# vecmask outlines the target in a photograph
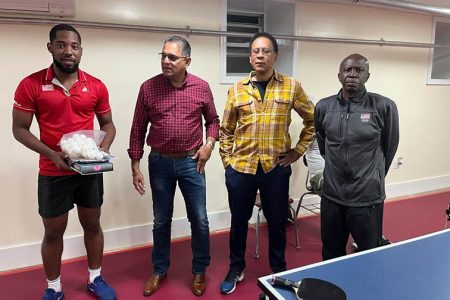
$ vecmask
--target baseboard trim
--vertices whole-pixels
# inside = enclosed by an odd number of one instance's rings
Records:
[[[145,224],[141,225],[104,231],[105,241],[105,252],[116,251],[142,245],[148,245],[152,244],[152,224]],[[40,253],[41,241],[0,249],[0,272],[16,272],[23,268],[35,267],[41,265],[41,258]],[[414,194],[430,192],[436,190],[450,188],[450,175],[434,177],[386,185],[387,198],[391,198],[407,196]],[[84,244],[82,235],[65,237],[63,259],[64,261],[85,256],[85,251]],[[224,230],[228,229],[230,225],[230,212],[228,211],[209,213],[210,231],[212,232]],[[172,239],[190,236],[190,226],[187,218],[173,219],[172,228]],[[318,196],[309,196],[304,199],[305,204],[319,201]],[[257,210],[255,209],[251,222],[255,222]],[[301,210],[302,215],[308,213]],[[296,208],[297,202],[293,202]]]

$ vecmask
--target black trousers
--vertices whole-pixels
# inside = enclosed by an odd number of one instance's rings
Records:
[[[285,229],[287,221],[289,192],[289,179],[292,172],[290,166],[284,167],[278,165],[268,173],[264,173],[259,164],[256,175],[242,173],[235,170],[230,166],[227,167],[225,175],[231,216],[231,222],[229,246],[230,246],[230,271],[242,272],[246,266],[245,257],[246,243],[249,219],[251,218],[257,192],[259,190],[261,199],[262,209],[268,225],[269,247],[269,263],[272,271],[276,273],[286,270],[285,252],[286,244],[286,234]]]
[[[350,233],[361,251],[373,248],[378,247],[382,231],[383,203],[375,205],[363,207],[352,207],[344,206],[328,200],[322,197],[321,202],[321,227],[322,249],[322,256],[323,260],[330,259],[346,255],[346,247]]]

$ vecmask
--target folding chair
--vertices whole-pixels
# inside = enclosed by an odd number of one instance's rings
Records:
[[[321,196],[316,192],[315,192],[309,181],[309,171],[308,171],[306,176],[305,185],[307,192],[303,193],[299,200],[298,201],[297,207],[295,211],[295,220],[296,218],[297,220],[300,209],[302,208],[317,215],[321,214],[320,213],[320,203],[313,203],[305,205],[303,205],[303,201],[305,196],[308,195],[316,195]],[[306,167],[308,166],[307,163],[306,158],[307,157],[303,156],[303,162]]]
[[[259,240],[261,212],[262,210],[261,200],[258,193],[258,195],[255,201],[255,207],[257,207],[257,218],[256,223],[253,227],[255,228],[255,237],[256,243],[255,248],[255,252],[253,256],[254,260],[259,258]],[[298,227],[297,218],[294,217],[296,212],[292,205],[294,201],[291,197],[288,200],[289,205],[288,207],[289,211],[289,215],[293,216],[290,219],[288,216],[288,224],[292,224],[294,226],[295,230],[294,232],[295,236],[295,246],[296,250],[300,250],[301,248],[299,243],[298,232]]]

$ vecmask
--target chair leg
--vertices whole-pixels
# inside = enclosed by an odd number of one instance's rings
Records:
[[[292,222],[294,226],[295,232],[294,230],[295,238],[295,242],[296,240],[295,247],[297,251],[301,249],[300,243],[299,241],[298,230],[298,226],[299,226],[297,218],[295,214],[296,212],[290,204],[289,208],[291,211],[294,217],[292,221]]]
[[[298,218],[298,216],[302,203],[304,196],[308,193],[304,193],[300,198],[295,212],[295,218]]]
[[[302,206],[303,200],[306,195],[316,195],[315,193],[311,192],[307,192],[303,194],[302,195],[299,200],[295,213],[295,218],[298,218],[298,216],[300,209]],[[304,208],[306,209],[310,211],[311,211],[311,210],[305,207]]]
[[[259,257],[259,232],[260,220],[260,216],[261,208],[259,208],[257,214],[257,219],[255,231],[256,233],[256,239],[255,252],[253,256],[254,259],[258,259]]]

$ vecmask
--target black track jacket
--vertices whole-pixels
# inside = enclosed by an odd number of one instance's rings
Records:
[[[357,96],[346,101],[341,98],[342,89],[338,94],[320,100],[315,108],[314,120],[316,133],[320,151],[325,158],[324,181],[323,197],[342,205],[355,207],[368,206],[380,203],[386,198],[385,191],[385,177],[396,152],[399,140],[398,112],[395,103],[391,100],[383,96],[367,92],[365,88]]]

